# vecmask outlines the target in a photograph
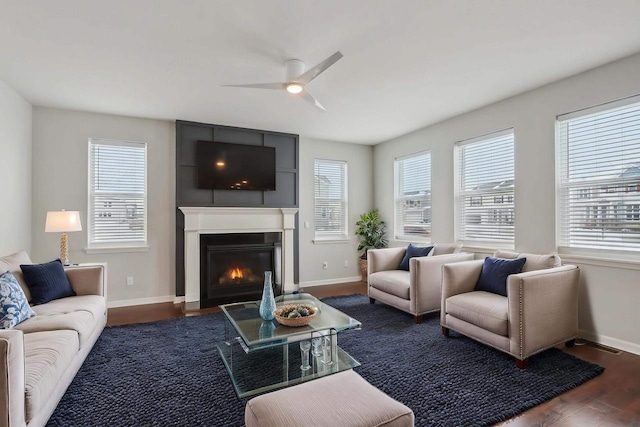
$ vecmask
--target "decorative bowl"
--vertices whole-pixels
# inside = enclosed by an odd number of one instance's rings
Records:
[[[275,317],[279,324],[290,327],[299,327],[307,325],[316,317],[317,313],[316,307],[306,304],[287,304],[279,307],[274,311]],[[306,309],[309,314],[305,316],[293,317],[288,317],[290,312],[297,311],[300,307]]]

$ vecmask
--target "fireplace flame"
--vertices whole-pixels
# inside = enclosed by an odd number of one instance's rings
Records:
[[[218,284],[223,285],[243,284],[248,283],[258,283],[261,281],[261,277],[258,276],[252,272],[251,268],[245,267],[239,266],[241,267],[232,267],[224,271],[224,273],[220,276],[218,280]]]
[[[242,279],[244,276],[241,269],[237,268],[233,268],[229,273],[229,277],[232,279]]]

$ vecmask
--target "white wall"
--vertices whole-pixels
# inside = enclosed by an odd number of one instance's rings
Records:
[[[433,242],[454,240],[454,222],[453,145],[457,141],[512,127],[515,129],[515,150],[516,250],[524,252],[556,252],[555,233],[555,168],[554,128],[557,115],[640,93],[640,54],[595,69],[422,129],[376,146],[374,150],[374,199],[385,220],[391,224],[393,219],[393,162],[396,157],[431,148],[432,164],[433,220]],[[640,256],[635,263],[619,263],[595,266],[591,261],[563,255],[563,260],[579,265],[581,269],[580,311],[579,320],[582,335],[609,345],[640,354],[640,311],[636,309],[640,298]]]
[[[33,204],[32,227],[33,236],[32,255],[34,262],[43,262],[59,257],[59,234],[43,232],[47,211],[64,209],[80,211],[83,225],[83,232],[69,233],[69,255],[72,263],[108,262],[108,283],[107,298],[110,306],[141,304],[175,300],[175,212],[174,208],[175,180],[175,126],[172,122],[36,107],[33,114]],[[146,142],[148,149],[148,240],[150,248],[148,252],[86,254],[84,250],[87,244],[88,154],[88,140],[93,137]],[[134,277],[134,286],[126,286],[126,276]]]
[[[0,211],[0,256],[7,255],[23,249],[31,253],[31,162],[32,140],[32,106],[21,96],[0,80],[0,183],[2,183],[2,207]]]
[[[318,140],[300,137],[300,176],[299,180],[300,190],[299,230],[300,240],[300,273],[299,278],[300,286],[355,281],[360,280],[360,273],[358,259],[359,254],[357,250],[358,240],[354,233],[355,225],[361,214],[373,208],[372,171],[373,147],[367,146]],[[348,202],[348,230],[349,242],[314,244],[314,160],[316,159],[342,160],[347,162]],[[323,270],[323,261],[327,261],[328,268]],[[305,221],[309,221],[309,228],[305,228]],[[343,267],[346,260],[349,267]]]

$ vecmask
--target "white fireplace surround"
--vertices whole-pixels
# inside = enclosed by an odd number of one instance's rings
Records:
[[[185,237],[184,245],[185,265],[185,303],[200,303],[200,234],[207,234],[270,232],[282,232],[282,288],[284,292],[291,292],[297,289],[294,280],[294,242],[295,214],[299,212],[297,208],[251,208],[229,207],[179,207],[185,217],[184,227]]]

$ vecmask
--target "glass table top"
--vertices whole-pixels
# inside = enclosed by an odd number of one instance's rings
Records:
[[[296,327],[289,327],[279,324],[276,320],[266,321],[259,317],[259,301],[228,304],[220,306],[225,315],[225,341],[216,346],[229,373],[236,393],[241,398],[247,397],[296,384],[357,367],[361,364],[337,345],[338,332],[361,328],[361,322],[326,304],[309,294],[301,293],[281,296],[276,298],[276,305],[293,304],[306,304],[316,307],[318,313],[308,326]],[[306,353],[301,351],[302,345],[312,346],[320,338],[324,344]],[[303,368],[304,360],[308,361],[308,366]]]
[[[307,304],[318,308],[318,314],[308,325],[300,327],[289,327],[279,324],[276,320],[266,321],[259,317],[259,307],[260,301],[227,304],[220,306],[225,315],[250,351],[254,347],[264,348],[271,344],[278,345],[288,342],[294,342],[306,339],[313,335],[329,330],[342,331],[361,327],[361,322],[326,304],[309,294],[300,293],[283,295],[276,298],[276,305],[293,304]]]

